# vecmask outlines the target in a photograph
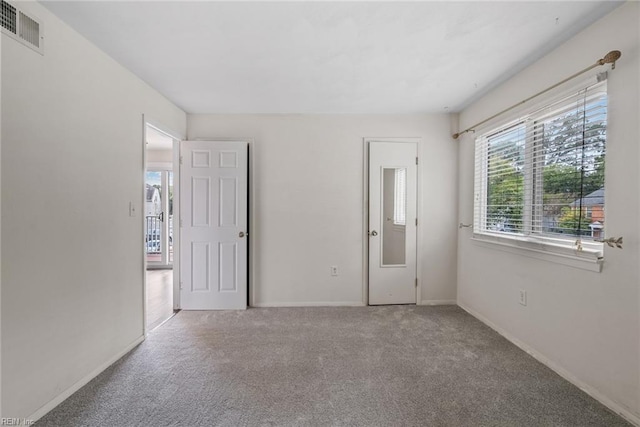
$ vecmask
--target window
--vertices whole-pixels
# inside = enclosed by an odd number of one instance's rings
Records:
[[[505,242],[528,242],[535,248],[550,252],[567,253],[566,248],[580,256],[590,252],[596,258],[601,257],[602,244],[593,241],[604,236],[604,178],[607,114],[606,80],[554,102],[517,120],[483,133],[476,140],[474,234],[476,238]]]

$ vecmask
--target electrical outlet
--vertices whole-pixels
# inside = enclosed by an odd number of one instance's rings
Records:
[[[331,276],[338,276],[338,267],[336,266],[331,266],[330,268]]]
[[[522,288],[519,292],[519,303],[524,306],[528,305],[527,304],[527,295],[526,290],[522,290]]]

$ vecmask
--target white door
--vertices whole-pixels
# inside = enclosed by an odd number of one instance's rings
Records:
[[[227,309],[244,309],[247,305],[247,260],[248,238],[247,227],[248,205],[248,143],[235,141],[183,141],[181,145],[180,188],[181,223],[180,292],[181,309],[190,310]]]
[[[369,304],[405,304],[416,303],[417,267],[417,144],[413,142],[369,142]]]

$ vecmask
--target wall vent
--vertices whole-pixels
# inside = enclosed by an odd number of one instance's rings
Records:
[[[37,21],[26,15],[22,12],[20,12],[19,27],[20,29],[19,34],[22,39],[26,42],[31,44],[38,48],[39,48],[40,44],[40,25]]]
[[[14,39],[31,48],[37,52],[43,55],[43,42],[44,38],[42,32],[42,23],[35,17],[26,13],[10,3],[4,0],[0,0],[0,24],[2,33],[6,34]]]

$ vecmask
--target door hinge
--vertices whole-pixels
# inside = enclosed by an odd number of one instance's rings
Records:
[[[183,222],[182,217],[179,221],[179,225],[182,229],[183,225]]]
[[[416,157],[416,165],[418,165],[418,157]]]
[[[183,163],[183,156],[180,156],[179,159],[179,164],[182,165]]]
[[[183,283],[184,282],[180,281],[180,290],[184,289],[183,288]]]
[[[415,223],[416,227],[418,224],[418,220],[419,219],[415,218]]]
[[[418,280],[416,277],[415,282],[415,287],[418,287]]]

